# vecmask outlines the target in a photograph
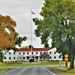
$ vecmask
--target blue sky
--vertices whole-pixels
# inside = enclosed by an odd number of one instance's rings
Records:
[[[34,29],[36,28],[33,22],[32,23],[32,18],[35,17],[41,18],[41,16],[39,14],[41,10],[42,5],[43,7],[44,0],[0,0],[0,14],[4,15],[8,15],[13,19],[15,20],[17,24],[16,31],[22,36],[26,36],[27,37],[27,41],[23,42],[22,45],[23,46],[27,46],[31,44],[31,24],[32,26],[32,44],[33,46],[38,48],[39,47],[43,47],[43,45],[41,45],[41,41],[40,38],[36,37],[34,34]],[[33,14],[31,18],[31,10],[36,13],[35,14],[34,16]]]

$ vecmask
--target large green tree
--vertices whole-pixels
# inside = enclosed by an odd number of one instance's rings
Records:
[[[67,53],[69,54],[70,62],[70,69],[73,69],[74,67],[74,60],[75,44],[75,4],[74,0],[45,0],[44,4],[40,13],[40,15],[44,18],[42,19],[35,18],[34,23],[35,21],[35,24],[37,27],[35,31],[36,36],[41,38],[42,44],[46,44],[44,43],[48,42],[49,38],[52,38],[52,46],[57,48],[57,51],[62,53],[63,54]]]

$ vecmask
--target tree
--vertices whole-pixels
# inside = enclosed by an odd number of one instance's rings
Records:
[[[9,47],[14,48],[14,42],[15,44],[14,35],[16,31],[15,32],[16,22],[11,18],[9,17],[11,16],[6,16],[8,15],[4,16],[0,15],[0,51]]]
[[[22,61],[23,59],[23,55],[18,55],[17,60],[18,61]]]
[[[39,56],[44,59],[45,61],[45,59],[49,59],[50,56],[48,56],[50,55],[46,52],[43,53]]]
[[[49,44],[46,42],[44,46],[45,48],[49,48]]]
[[[29,48],[34,48],[30,43]]]
[[[21,47],[22,42],[27,40],[27,37],[26,36],[22,37],[18,35],[20,34],[16,33],[15,34],[15,45],[19,45],[17,46]]]
[[[74,60],[75,44],[75,2],[72,0],[45,0],[44,6],[42,8],[42,12],[41,10],[40,15],[44,18],[42,19],[35,18],[34,23],[35,21],[35,24],[37,27],[35,31],[35,33],[37,37],[41,37],[42,44],[45,44],[45,42],[48,42],[49,38],[52,38],[52,46],[57,48],[57,51],[62,53],[63,54],[68,53],[70,57],[70,69],[73,69],[74,67]]]

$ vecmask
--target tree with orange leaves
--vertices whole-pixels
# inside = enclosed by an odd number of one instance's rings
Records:
[[[14,36],[16,32],[16,30],[15,32],[16,22],[11,18],[9,17],[11,16],[4,16],[0,15],[0,52],[1,50],[11,47],[9,48],[14,48],[15,44],[14,46],[15,42]]]

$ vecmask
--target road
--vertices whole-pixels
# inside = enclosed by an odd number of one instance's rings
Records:
[[[49,68],[43,67],[17,67],[9,71],[2,73],[0,73],[0,75],[58,75],[60,74],[56,74],[49,70],[47,69]]]

